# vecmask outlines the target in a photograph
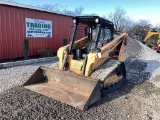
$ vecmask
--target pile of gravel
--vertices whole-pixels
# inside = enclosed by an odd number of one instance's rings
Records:
[[[147,67],[147,63],[134,57],[128,57],[125,62],[126,68],[127,80],[134,83],[140,83],[146,81],[144,80],[149,80],[151,75],[150,72],[146,72],[145,70]]]
[[[132,72],[134,75],[135,71],[137,73],[139,73],[139,75],[145,74],[145,75],[147,74],[148,75],[144,77],[143,80],[148,79],[149,76],[151,80],[154,76],[160,75],[160,54],[156,53],[157,52],[153,50],[147,46],[140,42],[134,39],[130,39],[128,40],[127,49],[127,57],[128,57],[126,61],[126,69],[130,72],[128,73],[132,73],[129,71],[134,71]],[[135,78],[133,77],[131,77],[131,78]],[[130,75],[129,77],[130,79]]]
[[[20,86],[33,74],[38,67],[42,65],[54,68],[56,64],[52,63],[57,61],[21,66],[5,69],[0,69],[0,82],[1,80],[0,87],[0,118],[5,119],[49,119],[65,120],[70,119],[80,119],[78,120],[85,119],[149,119],[153,117],[154,119],[160,118],[157,112],[160,109],[156,107],[159,104],[155,104],[155,108],[155,113],[152,113],[154,109],[150,104],[151,102],[154,104],[159,102],[154,102],[160,100],[154,96],[159,93],[160,89],[156,88],[150,83],[141,86],[137,86],[135,83],[143,82],[151,76],[152,77],[158,74],[160,60],[157,54],[148,47],[133,39],[128,39],[127,54],[128,57],[126,61],[127,76],[130,81],[117,91],[103,98],[99,101],[93,105],[86,111],[81,111],[68,105],[62,103],[24,88]],[[155,66],[155,61],[158,61]],[[148,104],[150,105],[148,108]]]

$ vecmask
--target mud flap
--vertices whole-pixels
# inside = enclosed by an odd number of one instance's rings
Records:
[[[24,82],[24,87],[32,91],[42,94],[58,101],[60,101],[67,104],[77,108],[83,110],[87,109],[88,107],[89,106],[97,101],[101,98],[100,81],[97,79],[83,76],[72,72],[66,71],[62,71],[41,66],[37,70],[29,79],[25,84]]]

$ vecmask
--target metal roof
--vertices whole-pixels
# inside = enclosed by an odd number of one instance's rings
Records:
[[[35,10],[45,12],[56,14],[61,15],[68,16],[72,17],[72,16],[58,13],[56,13],[50,10],[45,9],[38,7],[27,5],[13,2],[9,2],[4,0],[0,0],[0,5],[4,5],[16,7],[22,8]]]
[[[80,23],[92,24],[96,25],[98,23],[109,25],[113,25],[113,22],[110,21],[101,17],[97,16],[77,16],[73,17],[73,19],[79,20]],[[99,20],[96,24],[95,20],[97,17]]]

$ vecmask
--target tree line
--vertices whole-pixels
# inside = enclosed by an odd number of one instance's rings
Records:
[[[127,14],[126,10],[125,10],[119,6],[117,6],[114,10],[114,11],[109,13],[109,14],[101,16],[113,22],[114,24],[115,30],[117,33],[122,32],[126,32],[131,36],[140,36],[142,40],[146,36],[147,32],[151,30],[153,26],[152,25],[148,20],[144,20],[142,19],[136,22],[130,18]],[[73,10],[68,10],[66,6],[63,6],[59,4],[50,5],[46,4],[42,5],[37,6],[40,7],[44,9],[50,10],[57,13],[73,16],[90,15],[99,15],[94,13],[89,14],[85,14],[84,11],[85,8],[82,6],[77,7]],[[154,28],[159,29],[160,27],[160,25],[158,25]]]

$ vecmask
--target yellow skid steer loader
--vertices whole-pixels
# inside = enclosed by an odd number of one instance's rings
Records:
[[[58,49],[57,55],[59,59],[58,66],[56,69],[53,69],[41,66],[30,78],[25,84],[24,82],[24,87],[28,89],[44,95],[72,106],[78,108],[82,110],[86,109],[92,104],[96,102],[103,96],[115,90],[121,86],[126,82],[126,75],[125,66],[124,62],[126,58],[126,48],[125,48],[127,41],[128,36],[125,32],[114,38],[114,24],[110,21],[105,19],[98,16],[78,16],[73,18],[74,25],[72,29],[72,33],[70,39],[70,44],[69,44]]]

